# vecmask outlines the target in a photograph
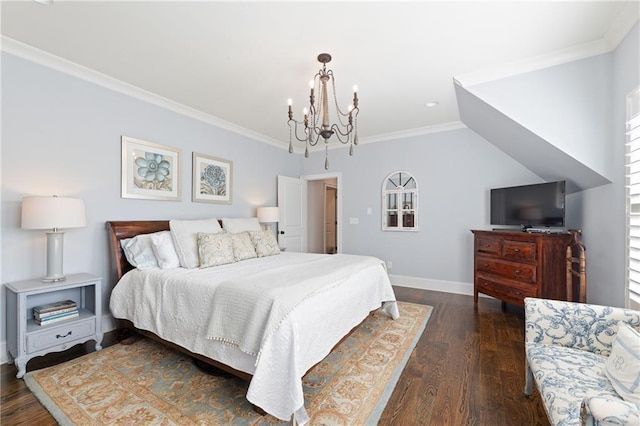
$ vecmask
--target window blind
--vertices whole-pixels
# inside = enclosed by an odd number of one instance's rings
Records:
[[[627,96],[627,115],[626,132],[627,136],[626,151],[626,178],[627,200],[627,307],[633,309],[640,310],[640,86]]]

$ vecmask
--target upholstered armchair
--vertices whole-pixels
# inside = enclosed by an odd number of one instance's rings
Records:
[[[551,425],[640,425],[640,333],[640,312],[621,308],[533,298],[525,298],[525,325],[526,377],[525,394],[531,395],[534,379],[543,401]],[[626,368],[618,368],[619,364]]]

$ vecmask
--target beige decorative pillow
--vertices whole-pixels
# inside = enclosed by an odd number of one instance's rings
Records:
[[[277,241],[274,234],[271,230],[263,230],[261,231],[248,231],[255,249],[257,257],[263,257],[267,256],[280,254],[280,249]]]
[[[240,232],[242,233],[229,234],[231,238],[233,249],[234,257],[236,262],[243,260],[257,257],[257,255],[252,241],[250,237],[248,232]]]
[[[235,262],[232,241],[229,233],[217,233],[213,234],[209,233],[198,233],[198,247],[200,264],[200,268],[203,268],[231,263]]]

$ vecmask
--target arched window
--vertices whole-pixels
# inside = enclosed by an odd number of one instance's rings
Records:
[[[389,231],[418,231],[418,185],[416,180],[411,173],[404,171],[397,171],[388,175],[385,179],[382,186],[382,230]]]

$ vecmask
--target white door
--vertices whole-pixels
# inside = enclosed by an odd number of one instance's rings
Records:
[[[303,243],[304,230],[303,211],[306,212],[303,208],[303,180],[301,179],[283,176],[278,176],[278,188],[277,192],[278,204],[280,211],[280,221],[278,224],[278,240],[280,247],[288,251],[303,252],[304,242]]]

